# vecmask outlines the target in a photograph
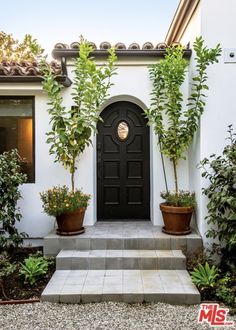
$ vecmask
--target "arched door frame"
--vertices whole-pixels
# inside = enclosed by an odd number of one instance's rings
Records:
[[[155,217],[154,214],[154,186],[153,181],[154,177],[153,164],[153,131],[151,127],[150,128],[150,135],[149,133],[150,142],[149,140],[150,146],[150,219],[153,224],[154,222]],[[97,219],[97,141],[96,134],[93,139],[93,188],[93,213],[95,221],[96,223]],[[133,96],[127,95],[118,95],[112,97],[105,101],[101,108],[101,112],[109,105],[116,102],[123,101],[127,101],[133,103],[137,105],[144,110],[144,109],[148,108],[147,107],[144,102],[143,102],[139,99]]]

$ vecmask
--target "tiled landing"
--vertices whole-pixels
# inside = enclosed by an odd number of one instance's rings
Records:
[[[137,303],[158,301],[175,304],[196,304],[200,302],[200,295],[197,289],[192,283],[187,270],[124,270],[57,270],[44,291],[41,298],[46,301],[66,303],[81,303],[108,301],[123,301],[129,303]]]
[[[133,250],[137,249],[154,250],[152,249],[161,250],[178,250],[180,249],[190,253],[199,250],[202,246],[202,240],[199,234],[193,229],[191,234],[184,236],[178,236],[163,234],[161,226],[153,226],[151,222],[145,222],[142,221],[138,222],[97,222],[94,226],[86,227],[86,230],[84,234],[67,237],[58,236],[53,232],[44,238],[44,254],[55,256],[62,250],[116,250],[129,249]]]

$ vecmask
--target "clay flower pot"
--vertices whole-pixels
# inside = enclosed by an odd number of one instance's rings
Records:
[[[72,212],[65,213],[58,216],[56,216],[57,226],[58,224],[57,234],[64,236],[68,236],[73,235],[82,234],[85,230],[83,226],[84,215],[86,210],[86,208],[81,208]]]
[[[162,213],[164,224],[164,226],[162,230],[164,233],[175,235],[186,235],[190,233],[191,233],[190,224],[194,207],[180,207],[170,206],[165,203],[161,203],[160,205],[160,209]]]

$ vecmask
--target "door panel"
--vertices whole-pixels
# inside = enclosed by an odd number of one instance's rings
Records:
[[[138,106],[129,102],[116,102],[104,109],[101,115],[103,122],[98,123],[97,148],[97,212],[99,220],[117,220],[129,220],[150,220],[150,199],[149,140],[149,130],[146,119],[144,118],[142,109]]]

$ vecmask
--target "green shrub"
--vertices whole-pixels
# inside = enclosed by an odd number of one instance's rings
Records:
[[[41,193],[40,194],[41,199],[43,203],[43,208],[45,213],[52,216],[57,216],[63,214],[67,212],[71,212],[80,208],[87,207],[90,197],[90,195],[83,194],[81,190],[77,189],[74,191],[69,190],[69,188],[65,186],[58,186]]]
[[[0,255],[0,280],[6,276],[11,275],[16,270],[17,266],[16,264],[11,262],[9,257],[7,253],[8,252],[2,252]]]
[[[226,272],[219,267],[211,266],[206,262],[204,266],[199,263],[197,267],[190,273],[193,283],[197,286],[200,291],[202,300],[211,300],[215,301],[216,299],[222,302],[231,308],[231,312],[236,313],[236,267],[232,267],[229,271]]]
[[[14,273],[17,268],[17,264],[11,262],[9,256],[6,251],[0,254],[0,286],[2,294],[7,301],[9,299],[6,294],[4,288],[4,277],[6,277]]]
[[[27,178],[26,175],[20,172],[21,168],[20,164],[21,160],[17,150],[14,150],[0,154],[0,222],[2,225],[2,230],[0,234],[0,249],[6,248],[11,246],[16,247],[23,242],[23,238],[27,236],[25,233],[19,233],[16,227],[15,228],[16,221],[20,221],[21,217],[20,211],[17,205],[18,200],[21,198],[21,194],[19,190],[19,186],[24,183],[25,183]]]
[[[236,312],[236,271],[232,272],[228,272],[224,275],[220,279],[217,284],[216,292],[216,296],[221,300],[219,301],[223,301],[226,305],[231,306],[234,308],[234,312]]]
[[[29,285],[33,285],[42,277],[47,273],[49,265],[49,262],[46,257],[35,255],[37,256],[31,256],[25,259],[23,264],[21,262],[20,274],[25,277],[24,278],[25,282],[31,284]]]
[[[217,267],[213,265],[214,266],[209,266],[208,262],[206,262],[204,266],[200,264],[199,264],[197,268],[195,268],[191,273],[190,271],[192,281],[195,284],[202,290],[209,288],[215,287],[216,285],[216,279],[219,275],[219,271]]]
[[[222,262],[228,261],[235,265],[236,257],[236,138],[231,124],[228,131],[229,135],[228,139],[229,143],[224,148],[222,155],[218,156],[213,153],[208,160],[207,158],[203,159],[200,166],[204,171],[201,175],[209,180],[209,186],[203,189],[203,193],[210,199],[207,205],[208,215],[206,218],[207,222],[210,226],[210,228],[207,232],[207,237],[216,238],[218,239],[221,245],[222,255]]]
[[[161,197],[166,201],[167,205],[173,206],[186,207],[195,207],[196,203],[195,197],[195,193],[194,193],[187,191],[179,191],[179,193],[177,195],[175,191],[173,192],[169,191],[167,192],[163,192],[161,193]]]

